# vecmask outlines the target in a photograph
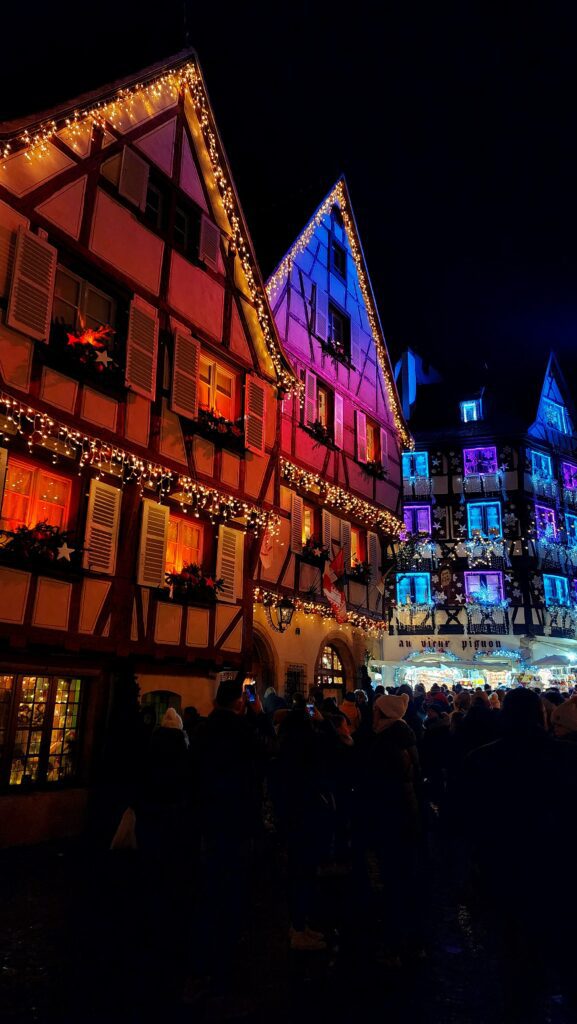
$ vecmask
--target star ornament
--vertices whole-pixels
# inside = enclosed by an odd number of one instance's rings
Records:
[[[69,547],[66,541],[57,549],[57,560],[63,559],[70,562],[70,558],[71,554],[75,552],[75,549]]]
[[[98,352],[95,358],[95,363],[100,364],[105,367],[108,368],[109,363],[113,361],[106,350],[101,350],[103,351]]]

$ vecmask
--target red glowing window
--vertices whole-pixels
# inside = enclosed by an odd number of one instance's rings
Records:
[[[21,526],[31,527],[41,522],[45,522],[62,530],[66,529],[68,522],[71,487],[71,481],[63,477],[29,463],[10,459],[7,470],[0,520],[0,525],[3,529],[14,530]]]
[[[196,564],[201,566],[203,549],[203,533],[202,526],[198,521],[171,515],[169,521],[166,561],[166,573],[180,572],[184,565]]]

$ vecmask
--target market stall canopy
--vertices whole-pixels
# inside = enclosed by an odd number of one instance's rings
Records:
[[[561,667],[572,667],[577,668],[576,660],[574,656],[564,655],[551,655],[542,658],[532,663],[532,668]]]

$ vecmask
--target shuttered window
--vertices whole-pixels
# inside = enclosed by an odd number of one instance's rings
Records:
[[[351,564],[351,525],[348,521],[342,520],[340,522],[340,542],[343,550],[345,563],[345,569],[349,568]]]
[[[120,195],[127,199],[141,210],[145,210],[148,186],[149,166],[146,162],[129,148],[125,146],[123,150],[118,190]]]
[[[49,336],[57,258],[57,252],[54,247],[24,228],[19,228],[16,243],[13,272],[6,321],[9,326],[37,340],[47,341]]]
[[[15,530],[22,526],[33,527],[40,523],[46,523],[61,530],[66,530],[68,523],[71,488],[71,481],[45,468],[26,461],[21,461],[10,456],[5,472],[3,497],[0,508],[0,526],[4,529]],[[0,461],[0,475],[2,463]]]
[[[218,271],[218,256],[220,240],[220,230],[213,222],[203,215],[201,219],[199,250],[199,259],[214,270]]]
[[[486,537],[491,533],[501,536],[501,507],[499,502],[475,502],[467,505],[468,532],[470,539],[476,532]]]
[[[365,414],[359,410],[355,410],[356,432],[356,456],[358,461],[365,464],[367,460],[367,426]]]
[[[219,600],[231,603],[235,602],[242,594],[243,551],[244,547],[244,534],[240,531],[222,524],[219,528],[216,576],[223,579],[223,589],[219,596]]]
[[[316,292],[315,319],[315,334],[323,340],[327,340],[328,324],[328,297],[325,291],[324,292],[317,283]]]
[[[386,430],[381,427],[380,430],[380,459],[383,469],[387,469],[388,465],[388,435]]]
[[[376,582],[380,579],[381,559],[381,549],[379,536],[373,532],[368,532],[367,537],[368,560],[370,565],[372,582]]]
[[[415,506],[405,505],[403,512],[404,522],[406,531],[411,534],[425,533],[430,535],[431,531],[431,509],[427,506]]]
[[[114,575],[116,566],[117,547],[122,491],[98,480],[92,480],[90,487],[84,547],[84,567],[94,572]]]
[[[143,499],[142,520],[137,578],[137,582],[142,586],[155,587],[163,586],[165,582],[165,566],[169,524],[169,509],[149,499]]]
[[[305,394],[304,417],[304,424],[307,425],[314,423],[317,418],[317,380],[316,375],[307,370],[305,376]]]
[[[158,323],[156,309],[135,296],[131,304],[127,342],[125,383],[127,388],[151,400],[155,399],[157,364],[158,340]]]
[[[329,556],[332,557],[332,518],[331,514],[328,510],[324,509],[322,511],[322,546],[327,548],[329,552]]]
[[[200,343],[183,328],[177,327],[174,334],[174,352],[171,397],[171,411],[195,420],[198,415],[199,387]]]
[[[416,604],[427,604],[431,603],[431,598],[430,575],[427,573],[405,573],[401,574],[397,574],[397,601],[399,605]]]
[[[344,445],[344,408],[343,397],[339,393],[335,392],[334,397],[334,443],[337,448],[342,449]]]
[[[291,496],[291,551],[300,555],[303,547],[303,500],[299,495],[292,493]]]
[[[266,393],[266,384],[254,375],[248,375],[246,380],[245,401],[245,443],[248,450],[259,455],[264,455],[265,439]]]

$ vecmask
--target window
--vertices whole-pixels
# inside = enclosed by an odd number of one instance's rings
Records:
[[[368,418],[366,420],[366,440],[367,462],[381,462],[380,439],[380,428]]]
[[[236,414],[235,393],[235,376],[217,363],[201,356],[199,374],[199,408],[212,411],[229,420],[233,420]]]
[[[193,208],[180,203],[175,206],[173,230],[173,243],[187,258],[197,257],[200,233],[200,212]]]
[[[552,605],[569,605],[569,595],[568,582],[566,578],[558,576],[544,574],[543,578],[545,603],[547,606]]]
[[[171,515],[169,519],[166,558],[166,564],[165,568],[167,573],[179,572],[185,564],[202,564],[203,544],[203,534],[202,527],[197,521]]]
[[[331,269],[344,280],[346,277],[346,250],[333,237],[331,245]]]
[[[428,452],[406,452],[402,454],[402,461],[403,477],[409,479],[415,477],[429,477]]]
[[[0,520],[0,528],[14,530],[21,526],[33,527],[38,523],[43,522],[62,530],[67,528],[70,502],[71,481],[48,470],[10,458],[8,464]]]
[[[543,419],[546,425],[562,433],[567,434],[569,430],[566,410],[564,406],[549,399],[542,398],[542,407]]]
[[[498,473],[496,447],[480,447],[478,448],[464,449],[464,470],[465,476],[484,474],[491,474]]]
[[[431,604],[430,575],[427,573],[404,573],[402,574],[397,574],[397,601],[399,605],[416,604]]]
[[[351,528],[351,565],[355,565],[358,561],[361,563],[367,561],[366,538],[365,531],[353,526]]]
[[[465,582],[465,592],[467,597],[484,604],[497,604],[502,601],[503,595],[502,574],[498,572],[478,573],[467,572],[464,574]]]
[[[460,402],[461,419],[463,423],[467,423],[477,421],[482,419],[482,403],[481,399]]]
[[[410,534],[417,534],[421,533],[429,535],[431,532],[431,508],[426,506],[405,505],[403,513],[406,532]]]
[[[469,539],[476,534],[480,534],[484,537],[491,535],[496,535],[500,536],[502,532],[501,519],[501,507],[499,502],[475,502],[467,505],[468,532]]]
[[[319,664],[317,670],[317,685],[324,689],[337,687],[344,688],[345,680],[345,674],[342,662],[336,649],[331,645],[326,645],[322,651]]]
[[[72,778],[76,772],[78,755],[82,681],[77,678],[46,676],[9,675],[0,677],[0,780],[13,785],[23,785],[42,782],[57,783]]]
[[[146,204],[144,214],[149,224],[157,231],[161,231],[164,227],[167,202],[167,198],[163,189],[149,180],[147,189]]]
[[[89,328],[95,330],[104,325],[114,326],[116,307],[112,298],[63,267],[58,267],[56,274],[52,318],[53,322],[74,329],[82,329]]]
[[[577,515],[566,513],[565,516],[567,537],[568,543],[572,546],[577,545]]]
[[[532,475],[544,480],[552,480],[552,468],[551,459],[548,455],[535,451],[531,451],[531,455]]]
[[[536,531],[538,539],[557,539],[557,526],[555,512],[547,507],[536,505],[535,510]]]
[[[577,466],[564,462],[562,465],[562,470],[563,482],[566,489],[573,490],[577,490]]]
[[[333,405],[334,403],[332,391],[318,381],[317,386],[317,414],[316,419],[328,430],[332,430],[333,424]]]
[[[348,356],[350,353],[350,321],[347,316],[339,311],[331,302],[329,305],[329,340],[335,347],[343,352]]]

